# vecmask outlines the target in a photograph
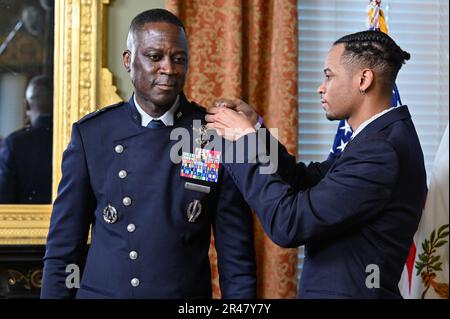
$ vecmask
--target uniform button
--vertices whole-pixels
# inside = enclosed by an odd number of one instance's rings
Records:
[[[119,144],[119,146],[118,144],[115,148],[115,152],[120,154],[121,153],[123,152],[124,148],[123,146]]]
[[[130,197],[127,197],[123,198],[123,205],[126,206],[130,206],[132,202],[132,201]]]
[[[127,231],[131,233],[135,231],[135,227],[136,228],[134,224],[129,224],[127,227]]]
[[[131,251],[129,254],[130,259],[132,260],[136,260],[138,257],[138,253],[135,251]]]
[[[137,278],[133,278],[131,281],[131,285],[134,287],[138,287],[140,283],[139,279]]]
[[[127,171],[124,170],[120,170],[118,174],[119,178],[123,179],[127,177]]]

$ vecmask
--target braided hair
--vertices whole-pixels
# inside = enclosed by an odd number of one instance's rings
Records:
[[[357,66],[363,68],[369,68],[383,77],[388,87],[392,90],[392,88],[398,73],[405,61],[410,59],[410,54],[400,48],[390,36],[380,31],[364,31],[347,35],[334,42],[334,45],[343,44],[345,48],[341,61],[345,64]]]

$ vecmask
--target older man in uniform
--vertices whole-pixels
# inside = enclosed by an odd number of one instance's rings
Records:
[[[194,120],[204,120],[205,112],[201,107],[187,101],[182,91],[188,64],[188,48],[183,24],[170,12],[160,9],[144,11],[133,19],[129,32],[127,48],[123,55],[124,65],[130,75],[135,91],[129,102],[111,106],[89,115],[74,124],[70,143],[64,154],[62,167],[63,175],[53,210],[46,249],[42,293],[43,298],[124,298],[211,298],[211,277],[208,253],[212,226],[215,236],[221,291],[224,298],[255,298],[256,285],[252,215],[229,175],[213,159],[215,154],[204,147],[208,140],[191,144],[191,154],[184,154],[182,164],[171,161],[171,150],[177,142],[170,138],[173,129],[184,129],[192,133]],[[79,289],[68,289],[66,267],[71,264],[81,265],[83,259],[90,226],[92,226],[92,239]],[[190,164],[204,169],[200,175]]]

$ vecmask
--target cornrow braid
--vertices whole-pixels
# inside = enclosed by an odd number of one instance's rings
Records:
[[[361,67],[367,67],[386,75],[392,84],[394,83],[398,73],[405,61],[410,59],[410,54],[400,48],[390,36],[380,31],[364,31],[347,35],[335,41],[334,45],[340,44],[344,44],[345,48],[342,58],[345,64],[355,64]]]

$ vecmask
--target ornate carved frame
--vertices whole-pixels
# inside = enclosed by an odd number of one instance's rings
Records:
[[[108,105],[121,100],[112,83],[112,74],[105,66],[107,20],[106,7],[111,0],[57,0],[55,4],[54,81],[54,107],[53,170],[53,200],[56,196],[58,184],[61,177],[61,168],[62,154],[70,138],[71,125],[81,117],[95,110],[102,105]],[[47,234],[52,205],[0,205],[0,245],[11,245],[44,244]]]

